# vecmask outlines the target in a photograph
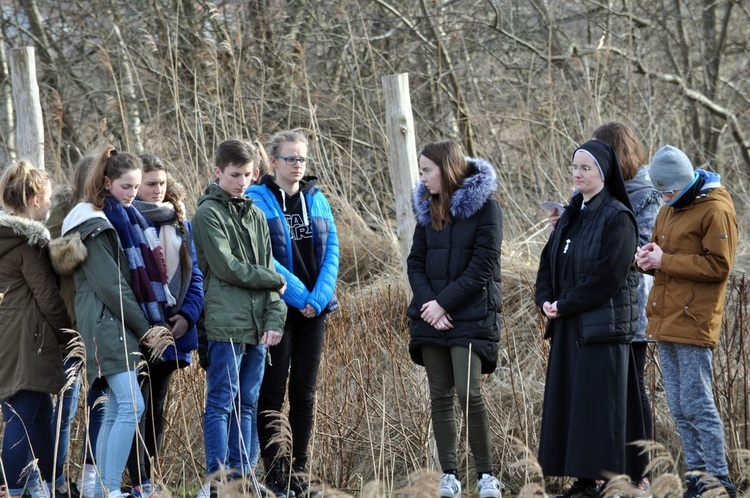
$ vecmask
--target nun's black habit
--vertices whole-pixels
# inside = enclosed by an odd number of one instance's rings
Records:
[[[556,303],[560,318],[548,320],[546,335],[551,341],[544,399],[539,452],[539,460],[545,475],[578,477],[588,479],[606,479],[609,475],[627,473],[634,479],[642,478],[646,460],[630,442],[645,438],[639,390],[630,342],[636,330],[637,314],[637,277],[631,268],[637,242],[637,230],[618,163],[612,148],[603,142],[591,140],[579,148],[595,159],[605,183],[603,190],[584,204],[581,193],[575,194],[559,220],[542,253],[536,284],[536,304],[541,308],[545,302]]]

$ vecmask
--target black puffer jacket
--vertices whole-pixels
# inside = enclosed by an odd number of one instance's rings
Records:
[[[418,184],[413,194],[414,210],[418,218],[408,262],[408,275],[414,296],[406,315],[411,319],[410,355],[415,363],[423,365],[421,346],[426,345],[472,347],[482,360],[482,373],[491,373],[497,365],[500,330],[501,290],[500,286],[501,276],[502,213],[499,203],[492,197],[497,188],[497,178],[492,165],[481,159],[467,158],[470,173],[451,199],[451,222],[442,230],[436,231],[432,228],[426,188],[422,183]],[[421,319],[421,305],[434,299],[451,315],[454,328],[446,331],[437,330]]]

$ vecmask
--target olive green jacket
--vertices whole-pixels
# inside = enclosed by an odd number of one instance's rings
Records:
[[[233,198],[216,184],[212,183],[198,200],[198,208],[192,220],[194,239],[200,268],[204,275],[204,302],[205,328],[209,340],[257,345],[265,332],[270,330],[283,333],[286,316],[286,306],[277,292],[285,283],[284,278],[275,271],[268,228],[264,215],[247,197]]]
[[[139,355],[139,343],[149,331],[150,325],[131,288],[131,279],[126,257],[121,247],[117,233],[101,211],[96,210],[89,203],[78,203],[65,219],[62,230],[63,238],[55,240],[51,247],[52,262],[60,275],[74,274],[76,292],[75,297],[75,313],[78,330],[86,346],[86,368],[89,386],[106,376],[133,370],[141,359]]]
[[[0,344],[0,402],[5,400],[22,390],[57,394],[63,386],[65,380],[60,345],[65,343],[67,337],[61,330],[70,326],[50,262],[48,252],[49,233],[41,222],[13,215],[0,211]]]

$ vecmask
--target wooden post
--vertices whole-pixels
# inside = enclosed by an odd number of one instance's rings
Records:
[[[394,191],[397,223],[397,234],[403,269],[406,271],[406,260],[411,247],[412,238],[416,222],[412,209],[412,191],[418,179],[418,162],[416,152],[415,131],[409,91],[408,73],[383,76],[382,81],[385,100],[386,130],[390,150],[391,176]]]
[[[44,140],[43,121],[38,84],[36,74],[34,47],[29,47],[10,49],[10,68],[17,123],[17,145],[18,149],[17,158],[30,160],[37,168],[44,169]]]

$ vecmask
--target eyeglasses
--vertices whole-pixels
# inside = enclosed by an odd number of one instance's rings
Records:
[[[307,162],[308,163],[312,163],[312,159],[308,157],[287,156],[279,155],[275,155],[276,158],[281,159],[285,161],[286,165],[290,166],[294,166],[298,161],[301,166],[305,166]]]
[[[653,189],[656,193],[662,196],[669,196],[674,195],[674,190],[665,190]]]
[[[572,165],[568,167],[570,173],[575,173],[576,171],[580,171],[583,173],[587,173],[593,170],[594,168],[590,166],[586,165],[579,166],[573,165]]]

